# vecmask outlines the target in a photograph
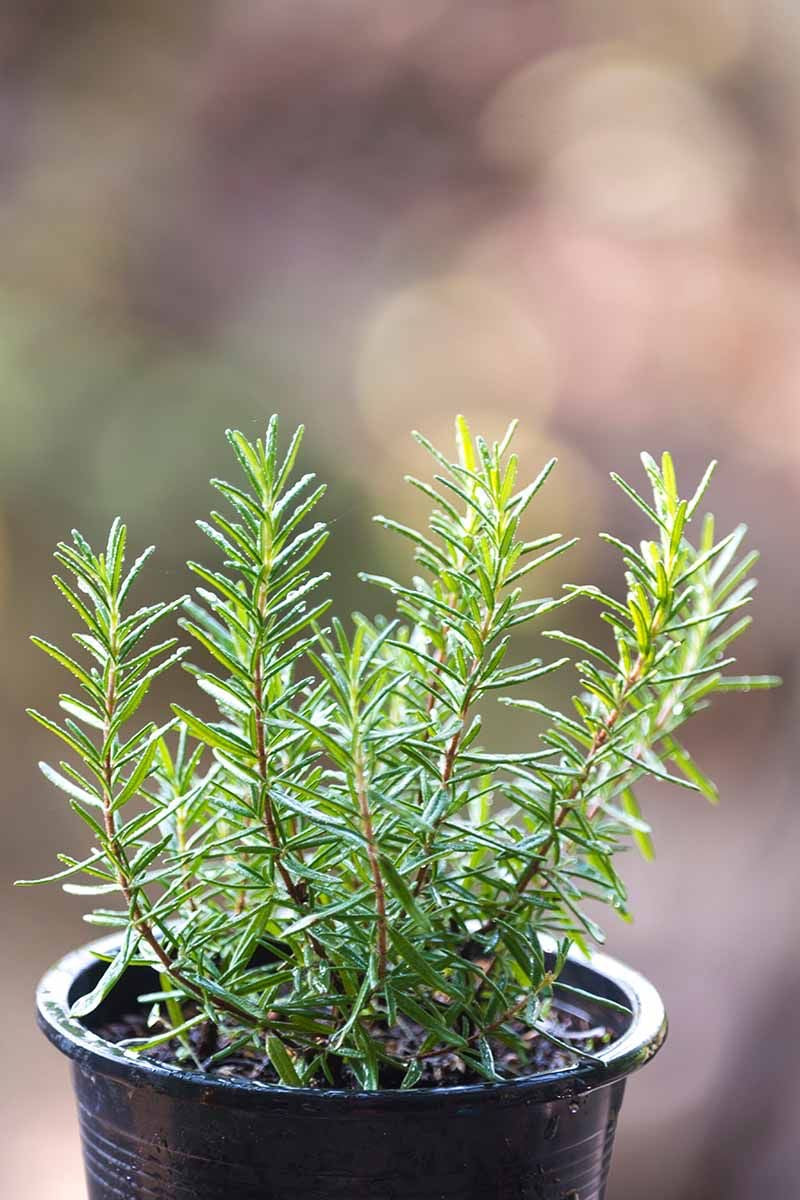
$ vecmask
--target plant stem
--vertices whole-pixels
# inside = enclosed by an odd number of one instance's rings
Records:
[[[538,855],[530,862],[517,883],[515,889],[518,894],[524,893],[531,881],[535,878],[556,840],[558,830],[566,818],[574,802],[590,776],[594,763],[595,756],[606,743],[623,712],[627,701],[633,688],[640,680],[643,668],[643,659],[640,654],[625,682],[617,704],[595,733],[581,772],[573,782],[566,796],[559,807],[553,822],[553,832],[547,840]]]
[[[476,656],[471,661],[467,676],[465,694],[459,714],[460,726],[451,737],[445,752],[441,775],[441,786],[446,787],[450,780],[472,701],[477,673],[483,658]],[[413,888],[413,896],[418,896],[430,877],[430,864],[424,864],[419,870]],[[494,612],[494,604],[491,610],[486,613],[480,633],[482,643],[487,638]],[[425,852],[429,852],[435,832],[441,822],[441,818],[434,825],[425,842]],[[439,661],[444,662],[445,653],[441,650]],[[433,693],[429,693],[429,699],[433,700]],[[443,627],[445,637],[447,630]],[[428,710],[432,710],[432,703]]]
[[[261,656],[259,649],[256,659],[253,678],[253,694],[254,708],[253,715],[256,737],[256,752],[258,772],[261,782],[261,803],[264,825],[269,840],[276,853],[276,863],[287,892],[295,905],[302,908],[307,898],[307,890],[304,885],[293,880],[281,858],[282,844],[275,819],[269,785],[269,766],[264,729],[263,696],[263,682]]]
[[[110,657],[105,702],[105,718],[102,732],[105,751],[103,761],[103,821],[108,843],[108,852],[114,866],[118,884],[128,906],[133,926],[150,948],[163,969],[176,984],[198,999],[203,999],[202,990],[186,977],[174,964],[171,957],[158,938],[143,912],[134,888],[131,883],[126,856],[117,841],[118,832],[113,807],[113,783],[114,769],[112,728],[116,713],[119,654],[118,638],[119,616],[115,597],[109,595],[110,615],[109,627]],[[233,1003],[217,999],[216,1004],[231,1015],[250,1024],[256,1024],[250,1014]]]
[[[355,761],[355,781],[358,804],[364,834],[367,844],[367,850],[375,895],[377,918],[377,935],[378,977],[383,980],[386,974],[388,947],[385,885],[383,879],[369,800],[360,746]]]

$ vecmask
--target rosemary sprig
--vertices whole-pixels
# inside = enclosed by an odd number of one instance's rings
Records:
[[[154,1031],[139,1050],[174,1039],[177,1057],[195,1061],[190,1031],[205,1022],[216,1028],[209,1066],[247,1045],[264,1047],[283,1083],[379,1086],[402,1077],[402,1087],[419,1084],[429,1059],[447,1048],[483,1078],[498,1077],[489,1038],[503,1038],[525,1054],[520,1026],[548,1034],[540,1015],[553,996],[570,946],[603,940],[586,902],[601,900],[625,915],[626,895],[616,856],[631,840],[650,858],[653,842],[636,793],[644,780],[669,781],[716,800],[716,789],[678,738],[678,729],[716,693],[773,686],[774,678],[728,676],[729,648],[747,627],[755,553],[743,553],[744,525],[718,539],[710,516],[690,536],[715,464],[688,497],[681,498],[672,459],[643,457],[648,495],[612,476],[652,528],[637,548],[601,534],[623,557],[625,598],[570,584],[556,598],[530,594],[538,567],[569,550],[575,539],[529,529],[536,497],[555,465],[550,461],[530,483],[519,485],[513,425],[499,443],[488,444],[457,419],[455,461],[417,435],[435,462],[433,481],[409,479],[433,505],[425,533],[383,516],[379,523],[413,545],[419,574],[406,581],[363,575],[392,596],[391,618],[354,616],[351,631],[337,619],[323,625],[329,601],[318,597],[328,575],[311,573],[329,531],[308,521],[324,491],[310,475],[294,476],[302,428],[281,455],[275,417],[260,441],[227,434],[241,473],[238,483],[213,481],[229,509],[201,523],[222,562],[188,564],[199,581],[197,597],[128,610],[129,592],[151,551],[124,573],[126,528],[115,520],[103,553],[95,553],[78,533],[55,554],[73,580],[55,582],[80,619],[79,660],[39,638],[33,640],[78,680],[78,693],[60,696],[63,721],[32,715],[69,748],[70,760],[42,769],[90,829],[95,848],[51,877],[78,894],[118,894],[121,908],[96,908],[87,919],[121,931],[120,947],[93,992],[74,1006],[79,1016],[94,1009],[131,963],[148,963],[160,973],[160,990],[148,994]],[[583,597],[597,605],[611,638],[597,644],[558,630],[541,630],[576,658],[578,685],[569,713],[551,709],[532,695],[540,680],[571,660],[513,659],[516,631]],[[154,681],[185,654],[174,636],[150,646],[147,635],[178,609],[204,661],[188,665],[202,693],[198,712],[173,704],[173,718],[160,727],[134,720]],[[520,754],[481,746],[481,715],[498,699],[545,721],[538,742]],[[388,1034],[400,1021],[418,1028],[416,1050],[397,1053]],[[556,954],[544,950],[544,934],[556,937]]]

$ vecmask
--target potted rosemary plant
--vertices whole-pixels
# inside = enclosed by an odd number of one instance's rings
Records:
[[[458,419],[455,463],[419,436],[435,463],[434,483],[410,479],[433,506],[427,534],[382,517],[382,524],[413,543],[421,576],[405,583],[364,575],[390,595],[391,617],[327,622],[326,575],[312,572],[328,530],[307,520],[325,489],[294,471],[302,429],[281,456],[275,417],[261,442],[228,433],[241,473],[237,484],[213,481],[229,509],[200,524],[215,548],[213,565],[188,564],[199,581],[196,596],[136,609],[130,592],[151,551],[126,568],[126,527],[117,519],[100,554],[78,534],[58,547],[56,584],[81,620],[77,658],[38,638],[33,639],[78,681],[73,695],[61,695],[62,721],[32,712],[69,750],[69,760],[41,769],[91,831],[94,846],[81,861],[62,855],[57,879],[69,893],[101,897],[88,920],[113,932],[63,960],[44,977],[38,993],[39,1024],[73,1062],[91,1200],[265,1199],[601,1198],[626,1076],[657,1052],[667,1028],[657,992],[636,973],[589,949],[603,934],[584,906],[598,900],[627,912],[616,856],[631,839],[650,857],[650,834],[636,800],[636,783],[652,776],[715,798],[715,790],[678,740],[678,728],[715,693],[772,685],[773,679],[726,676],[728,646],[745,628],[754,553],[739,557],[743,526],[718,540],[709,516],[690,539],[713,464],[689,500],[680,497],[671,459],[643,456],[649,498],[612,476],[639,509],[651,536],[638,549],[602,534],[624,557],[626,594],[619,600],[592,587],[567,586],[557,599],[535,599],[529,586],[539,565],[563,553],[575,540],[521,531],[554,463],[520,487],[511,435],[490,446]],[[544,634],[577,653],[578,691],[567,714],[535,700],[537,681],[569,663],[513,658],[514,633],[578,597],[597,603],[610,635],[604,648],[552,629]],[[181,660],[202,691],[193,712],[175,705],[166,724],[141,723],[136,714],[155,679]],[[530,749],[518,754],[482,748],[481,713],[496,699],[530,713]],[[178,614],[199,655],[193,662],[165,626]]]

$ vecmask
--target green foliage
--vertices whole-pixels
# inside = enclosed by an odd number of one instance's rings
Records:
[[[775,679],[725,676],[727,648],[749,623],[736,614],[750,600],[753,553],[740,557],[744,526],[719,539],[708,516],[694,545],[688,533],[714,466],[688,501],[679,497],[672,459],[642,457],[651,492],[646,498],[613,475],[653,528],[638,549],[602,534],[624,557],[626,595],[620,600],[591,587],[567,586],[560,598],[532,597],[528,586],[540,565],[567,551],[575,539],[523,534],[531,505],[555,464],[550,461],[533,482],[518,488],[512,426],[501,443],[489,445],[457,420],[458,461],[452,462],[417,434],[435,462],[434,481],[409,480],[433,505],[426,534],[380,516],[380,524],[412,543],[420,574],[407,582],[363,576],[392,596],[392,617],[320,624],[329,605],[311,568],[328,531],[307,521],[323,491],[309,474],[292,481],[302,429],[281,458],[274,417],[262,442],[228,433],[241,473],[238,485],[213,481],[231,512],[200,523],[223,562],[189,565],[200,581],[197,598],[127,611],[128,593],[149,552],[124,574],[125,527],[115,521],[104,554],[95,554],[78,533],[55,554],[76,582],[55,581],[82,621],[80,662],[40,639],[33,639],[79,681],[78,696],[62,695],[63,723],[32,714],[67,745],[75,761],[41,768],[90,828],[96,846],[83,861],[62,856],[68,891],[116,895],[119,908],[97,908],[88,919],[122,930],[120,947],[94,992],[74,1007],[88,1015],[131,962],[151,963],[160,973],[161,990],[149,996],[154,1037],[136,1043],[140,1051],[176,1037],[183,1059],[194,1059],[189,1030],[206,1022],[216,1031],[205,1067],[248,1044],[265,1049],[283,1085],[417,1085],[427,1057],[447,1048],[484,1079],[497,1079],[489,1038],[506,1042],[526,1061],[525,1026],[540,1030],[569,947],[603,939],[585,904],[600,900],[626,915],[626,895],[616,856],[632,840],[649,859],[653,845],[635,790],[644,779],[667,780],[716,800],[716,790],[678,739],[677,730],[717,692],[773,685]],[[513,632],[581,596],[597,603],[611,634],[606,649],[559,630],[542,631],[577,655],[578,691],[567,714],[549,708],[530,696],[538,680],[570,661],[512,660]],[[154,679],[184,654],[173,638],[147,647],[147,634],[180,605],[203,665],[187,665],[204,694],[202,716],[173,705],[174,719],[161,727],[133,721]],[[541,732],[539,747],[524,753],[487,752],[480,743],[481,713],[497,702],[530,711]],[[418,1048],[401,1055],[382,1034],[403,1018],[421,1028]]]

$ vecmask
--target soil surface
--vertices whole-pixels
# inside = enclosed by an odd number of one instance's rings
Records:
[[[214,1065],[206,1061],[225,1047],[216,1029],[208,1023],[192,1029],[189,1036],[195,1062],[191,1061],[175,1039],[143,1054],[149,1060],[193,1070],[202,1069],[219,1078],[235,1078],[266,1083],[279,1083],[278,1078],[267,1056],[253,1048],[243,1047]],[[521,1023],[512,1026],[529,1047],[525,1059],[499,1039],[489,1039],[497,1073],[507,1079],[562,1069],[576,1065],[581,1059]],[[553,1007],[544,1025],[552,1035],[589,1053],[595,1053],[612,1039],[612,1033],[601,1023],[570,1009]],[[447,1049],[426,1056],[417,1087],[444,1087],[487,1082],[463,1062],[455,1051]],[[387,1052],[399,1058],[412,1058],[426,1036],[421,1027],[404,1018],[391,1029],[371,1029],[372,1036],[383,1039]],[[145,1013],[138,1010],[93,1030],[97,1035],[112,1043],[156,1036],[158,1028],[147,1027]],[[391,1077],[391,1069],[383,1068],[381,1087],[398,1087],[404,1070],[398,1070],[396,1079]],[[345,1067],[334,1086],[353,1089],[358,1084]],[[321,1077],[317,1084],[322,1088],[331,1086]]]

